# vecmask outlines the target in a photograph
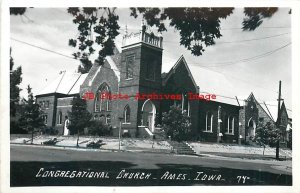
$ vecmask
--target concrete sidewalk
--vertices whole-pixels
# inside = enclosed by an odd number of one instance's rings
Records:
[[[149,139],[141,139],[125,138],[121,139],[120,148],[119,145],[119,138],[104,137],[84,136],[79,137],[79,147],[76,146],[77,140],[77,136],[57,136],[39,135],[34,138],[32,146],[38,146],[46,148],[65,149],[69,150],[84,151],[101,151],[105,152],[124,151],[128,152],[151,153],[170,154],[174,154],[172,146],[167,141],[163,140],[154,141]],[[275,161],[275,153],[272,148],[267,150],[265,156],[262,156],[262,150],[255,147],[236,146],[228,144],[211,144],[196,142],[198,143],[192,142],[194,143],[190,143],[195,150],[198,156],[212,157],[216,158],[229,159],[250,160]],[[31,140],[27,137],[18,136],[18,137],[11,138],[11,144],[27,145],[31,145]],[[98,140],[102,140],[104,144],[98,149],[87,148],[87,143]],[[54,145],[43,145],[43,142],[54,138],[56,138],[59,142]],[[289,153],[289,151],[285,151],[285,155],[281,150],[281,158],[286,158],[286,157],[283,157]],[[284,160],[291,160],[291,157],[287,157],[288,159]]]

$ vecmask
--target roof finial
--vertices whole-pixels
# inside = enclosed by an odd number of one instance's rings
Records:
[[[127,25],[126,23],[125,30],[125,35],[129,34],[128,33]]]

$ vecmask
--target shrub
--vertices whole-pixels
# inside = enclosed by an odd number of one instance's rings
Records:
[[[171,137],[172,140],[179,141],[187,140],[189,136],[191,133],[191,126],[190,119],[188,116],[186,110],[182,111],[181,107],[179,106],[173,105],[172,107],[171,105],[169,112],[165,112],[163,113],[162,122],[162,129],[166,131],[166,135]]]
[[[111,126],[105,124],[101,121],[97,120],[93,120],[91,121],[90,122],[88,128],[88,133],[91,135],[106,136],[111,135]]]
[[[51,127],[45,127],[42,129],[42,133],[44,134],[51,135],[57,135],[58,134],[58,130]]]

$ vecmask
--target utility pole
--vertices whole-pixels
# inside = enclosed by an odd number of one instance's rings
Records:
[[[119,143],[119,152],[121,149],[121,133],[122,127],[121,129],[122,125],[122,121],[123,117],[119,117],[120,124],[119,127],[119,135],[118,133],[119,137],[118,135]]]
[[[277,123],[280,115],[280,104],[282,99],[281,98],[281,79],[279,82],[279,87],[278,100],[278,110],[277,121]]]
[[[276,127],[279,129],[280,129],[279,124],[280,126],[280,109],[281,99],[282,101],[281,96],[281,79],[279,82],[279,86],[278,101],[278,111],[276,123]],[[279,157],[279,142],[281,135],[280,133],[280,135],[276,142],[276,158],[278,161]]]

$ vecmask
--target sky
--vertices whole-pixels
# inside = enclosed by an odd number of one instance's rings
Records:
[[[233,14],[226,19],[221,21],[221,31],[222,37],[216,40],[216,44],[206,48],[202,56],[197,57],[192,55],[189,51],[179,44],[180,34],[171,27],[166,28],[168,31],[163,33],[163,57],[162,72],[168,72],[180,57],[182,54],[190,67],[192,66],[200,71],[204,69],[211,71],[212,76],[206,78],[210,81],[215,81],[213,74],[216,73],[224,78],[232,85],[229,86],[220,84],[212,91],[218,94],[226,93],[232,97],[237,96],[248,96],[252,91],[259,102],[267,101],[275,101],[278,96],[278,81],[282,80],[282,96],[288,109],[292,109],[291,50],[291,16],[288,13],[289,9],[281,8],[274,16],[269,19],[264,20],[262,25],[254,31],[248,32],[241,30],[242,23],[244,16],[242,8],[236,8]],[[22,87],[21,97],[26,96],[26,88],[29,83],[33,89],[33,93],[36,94],[58,76],[59,72],[65,70],[69,72],[75,72],[79,64],[76,60],[29,46],[15,40],[20,40],[40,47],[60,53],[64,55],[71,56],[76,50],[68,45],[68,39],[76,37],[77,33],[76,25],[72,23],[72,16],[67,13],[66,9],[60,8],[32,8],[27,10],[26,14],[22,16],[11,16],[10,24],[12,56],[15,62],[15,66],[21,65],[23,71],[21,89]],[[141,17],[135,19],[129,16],[129,10],[124,8],[116,10],[119,16],[120,34],[116,39],[116,43],[118,47],[122,47],[121,43],[124,33],[126,24],[129,33],[139,31],[141,24]],[[243,59],[255,58],[249,62]],[[149,29],[155,31],[155,29]]]

